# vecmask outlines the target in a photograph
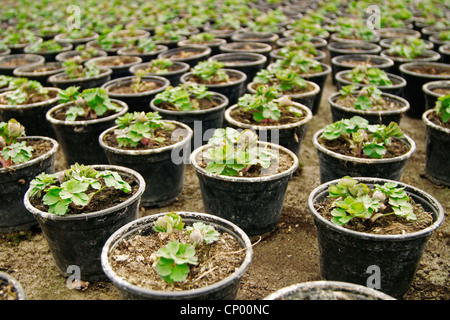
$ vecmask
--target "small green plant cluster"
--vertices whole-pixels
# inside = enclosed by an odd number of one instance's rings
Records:
[[[450,41],[450,30],[443,30],[438,33],[437,38],[441,41],[447,42]]]
[[[74,103],[74,105],[69,107],[66,112],[66,121],[75,121],[77,117],[82,116],[87,118],[94,119],[105,114],[108,111],[120,111],[119,107],[111,101],[109,97],[103,89],[99,88],[92,88],[86,89],[80,92],[80,87],[76,86],[72,86],[59,92],[58,95],[60,103]]]
[[[302,88],[306,88],[306,80],[299,74],[294,70],[290,68],[280,69],[274,69],[263,69],[258,72],[254,78],[253,81],[257,83],[270,84],[278,87],[281,92],[290,91],[295,86]]]
[[[368,85],[383,86],[389,86],[393,84],[386,72],[378,68],[373,68],[365,66],[357,66],[351,70],[351,71],[347,76],[349,80],[353,83],[358,84]]]
[[[116,47],[124,46],[126,43],[123,38],[120,37],[111,33],[107,33],[99,36],[98,40],[97,38],[97,43],[100,47],[100,48],[104,50],[108,50],[112,49]]]
[[[402,131],[395,122],[392,122],[388,125],[377,125],[379,124],[370,125],[367,120],[358,116],[355,116],[349,119],[344,119],[325,126],[323,131],[320,137],[330,141],[340,138],[344,140],[351,150],[353,155],[357,157],[382,158],[385,154],[387,150],[386,146],[392,145],[392,138],[403,138],[404,136]]]
[[[79,58],[75,58],[64,61],[63,64],[65,74],[70,78],[68,79],[90,78],[99,75],[101,71],[95,62],[91,61],[87,61],[84,65],[80,56]]]
[[[38,97],[48,98],[48,89],[42,86],[40,82],[33,80],[29,80],[26,78],[16,78],[10,80],[9,84],[9,88],[13,90],[7,92],[4,97],[7,99],[9,105],[20,105],[25,103],[28,101],[32,101],[34,97]]]
[[[286,22],[288,18],[281,9],[277,8],[278,9],[273,9],[263,13],[251,20],[246,23],[250,31],[257,32],[280,32],[280,24]]]
[[[154,30],[154,34],[152,37],[155,42],[179,41],[179,40],[183,39],[183,35],[182,35],[180,30],[176,28],[173,24],[169,23],[166,23],[161,25],[155,26]]]
[[[280,49],[278,53],[279,55],[283,57],[283,58],[288,56],[293,52],[299,52],[304,54],[308,57],[310,58],[314,58],[318,53],[317,49],[316,48],[312,43],[313,42],[305,41],[299,43],[293,40],[288,40],[285,44],[285,46]]]
[[[359,90],[359,91],[355,97],[355,91],[359,87],[356,85],[349,85],[341,88],[339,92],[340,94],[340,100],[348,97],[353,100],[353,107],[357,110],[365,110],[363,111],[372,110],[382,110],[383,106],[385,106],[387,102],[382,98],[382,91],[377,88],[373,86],[365,87]]]
[[[347,22],[349,21],[343,22],[340,19],[339,25],[339,29],[337,34],[340,38],[347,39],[354,39],[366,41],[370,41],[374,39],[375,35],[374,31],[368,28],[365,24],[359,23]]]
[[[224,66],[224,63],[214,60],[208,61],[210,60],[205,60],[198,63],[192,69],[192,74],[202,80],[202,81],[218,83],[229,82],[229,77],[225,70],[223,70]]]
[[[1,167],[8,167],[14,164],[22,163],[27,161],[31,159],[34,150],[32,146],[27,146],[25,141],[18,142],[18,138],[25,135],[25,128],[18,122],[14,119],[11,119],[7,122],[0,122],[0,161]]]
[[[397,56],[409,59],[413,59],[419,56],[421,56],[426,48],[426,43],[422,39],[415,37],[408,37],[406,41],[404,40],[394,40],[391,47],[387,51],[390,55]]]
[[[11,87],[13,84],[15,79],[18,79],[15,77],[4,75],[0,75],[0,88],[13,88]]]
[[[207,86],[194,83],[184,83],[186,84],[181,84],[175,87],[169,86],[163,91],[157,94],[154,101],[155,105],[158,105],[164,102],[170,103],[175,108],[180,111],[191,111],[199,109],[199,104],[198,100],[203,99],[207,99],[211,100],[214,92],[208,91]]]
[[[161,120],[161,116],[156,112],[135,112],[133,113],[127,113],[116,119],[115,123],[119,127],[115,131],[115,133],[119,147],[137,147],[140,143],[144,145],[151,145],[163,143],[165,141],[165,137],[160,137],[156,135],[156,130],[162,128],[165,130],[174,130],[174,125],[167,123],[166,124]]]
[[[73,40],[80,39],[81,39],[93,36],[94,34],[93,30],[90,28],[74,28],[70,30],[69,30],[63,34],[68,38]]]
[[[155,51],[157,47],[155,41],[151,38],[139,38],[135,40],[132,40],[127,44],[131,47],[135,47],[138,52],[143,53],[147,53]]]
[[[185,281],[188,278],[190,271],[189,265],[197,265],[198,263],[196,248],[202,246],[211,244],[217,241],[220,235],[212,225],[205,224],[201,222],[196,222],[191,226],[185,227],[181,217],[176,212],[172,212],[160,217],[155,221],[153,228],[158,233],[159,237],[164,239],[168,237],[170,241],[164,246],[157,250],[152,256],[154,259],[154,267],[159,276],[168,283],[179,282]],[[174,233],[175,229],[189,236],[189,241],[185,242],[175,239]]]
[[[7,45],[10,46],[14,46],[27,43],[31,43],[35,41],[37,37],[36,36],[33,32],[27,29],[18,29],[11,26],[1,30],[2,41]]]
[[[164,74],[168,72],[168,68],[174,65],[174,63],[172,60],[164,58],[158,58],[152,60],[148,63],[146,68],[144,69],[145,73],[147,73]]]
[[[207,32],[203,32],[201,33],[191,34],[193,35],[189,36],[189,42],[196,44],[201,44],[210,43],[216,40],[216,36],[214,34]]]
[[[322,66],[320,62],[314,59],[307,56],[304,52],[300,51],[292,51],[287,54],[283,59],[277,59],[270,68],[280,69],[289,68],[296,70],[299,74],[306,74],[315,73],[323,71]]]
[[[403,217],[408,221],[416,220],[417,218],[413,211],[413,207],[407,194],[403,188],[399,188],[396,183],[391,182],[387,182],[382,185],[375,184],[372,190],[366,185],[350,177],[346,176],[341,179],[338,183],[329,187],[329,198],[337,198],[333,203],[334,209],[330,212],[333,217],[331,221],[338,225],[346,225],[353,219],[361,219],[364,221],[372,221],[391,215]]]
[[[97,53],[100,51],[93,47],[86,47],[86,45],[82,44],[75,46],[75,51],[78,53],[79,57],[83,60],[87,60],[91,58],[95,57],[99,54]]]
[[[62,50],[63,48],[58,42],[52,39],[45,41],[41,42],[37,42],[29,46],[27,50],[30,52],[34,53],[43,52],[57,52]]]
[[[269,168],[273,160],[278,161],[278,156],[272,152],[267,148],[257,146],[258,136],[252,131],[247,129],[240,132],[232,128],[225,128],[216,129],[213,135],[208,142],[212,147],[206,149],[203,155],[207,163],[206,170],[211,173],[220,175],[233,176],[241,176],[253,167],[259,167],[265,169]]]
[[[440,116],[441,119],[443,123],[447,123],[450,119],[450,94],[448,95],[442,96],[437,99],[436,105],[435,107],[437,115]]]
[[[61,174],[56,173],[50,174],[43,172],[34,178],[30,183],[30,198],[41,197],[44,205],[48,206],[48,212],[57,215],[66,215],[69,211],[69,207],[83,208],[90,204],[93,198],[98,194],[107,188],[117,189],[127,193],[132,191],[130,184],[123,180],[119,173],[114,171],[106,170],[99,171],[90,166],[81,165],[76,163]]]

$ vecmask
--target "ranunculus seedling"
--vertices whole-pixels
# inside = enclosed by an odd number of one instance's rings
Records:
[[[450,94],[443,96],[439,97],[436,103],[435,110],[436,108],[436,113],[440,116],[443,123],[447,123],[449,121],[450,117]]]
[[[0,122],[0,163],[3,167],[7,167],[16,164],[25,162],[31,159],[32,153],[34,150],[32,146],[27,146],[25,141],[18,142],[17,138],[25,135],[25,128],[18,122],[14,119],[10,119],[7,123],[5,122]]]
[[[163,91],[159,93],[155,96],[154,104],[157,105],[164,102],[170,103],[173,107],[180,111],[186,111],[199,110],[200,103],[197,101],[204,98],[211,100],[214,92],[208,90],[206,86],[198,84],[192,83],[184,83],[186,84],[181,84],[175,87],[169,86]]]

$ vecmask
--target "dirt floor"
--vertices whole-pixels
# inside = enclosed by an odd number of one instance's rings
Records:
[[[307,207],[307,199],[310,192],[319,184],[319,171],[317,154],[312,142],[312,136],[319,129],[332,121],[327,98],[335,89],[329,77],[325,87],[319,112],[309,124],[307,134],[301,148],[300,160],[303,170],[293,177],[289,184],[280,221],[277,230],[254,246],[254,258],[248,271],[242,280],[238,300],[258,300],[283,287],[302,282],[320,280],[317,239],[313,221]],[[29,299],[38,300],[120,299],[117,289],[109,282],[92,282],[84,291],[67,288],[65,279],[57,269],[42,233],[37,227],[34,231],[21,234],[0,235],[0,270],[9,273],[21,282]],[[449,273],[450,249],[450,223],[448,216],[441,227],[433,235],[428,244],[411,288],[405,298],[407,300],[450,300],[450,277]],[[400,126],[417,143],[417,151],[408,163],[401,180],[428,192],[439,200],[447,212],[450,212],[450,188],[434,185],[424,177],[425,149],[425,127],[421,120],[415,120],[404,117]],[[172,205],[159,209],[140,210],[143,216],[159,212],[180,211],[202,212],[203,208],[198,181],[193,168],[187,166],[184,188],[179,200]],[[63,166],[62,155],[58,152],[58,170]]]

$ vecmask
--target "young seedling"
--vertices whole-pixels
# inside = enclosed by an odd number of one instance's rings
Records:
[[[385,154],[387,150],[386,146],[392,145],[392,138],[401,138],[405,136],[396,123],[392,122],[388,125],[370,125],[367,120],[358,116],[355,116],[350,119],[344,119],[325,126],[324,130],[320,137],[327,140],[335,140],[339,138],[344,140],[346,144],[352,151],[352,156],[359,157],[365,156],[371,158],[382,158]]]
[[[52,39],[50,40],[45,41],[38,43],[40,42],[37,42],[29,46],[28,49],[29,51],[34,53],[41,52],[57,52],[62,50],[63,48],[59,43]]]
[[[202,32],[202,33],[193,34],[189,37],[189,41],[192,43],[197,44],[202,44],[214,42],[216,40],[216,36],[214,34],[206,32]]]
[[[30,182],[31,189],[30,194],[32,198],[42,196],[43,203],[48,207],[48,212],[58,215],[66,215],[69,211],[69,207],[76,207],[83,208],[87,206],[96,195],[107,188],[112,188],[120,190],[126,193],[131,192],[131,187],[117,172],[108,170],[98,171],[89,166],[74,164],[67,170],[62,175],[42,173]]]
[[[211,146],[211,148],[206,149],[203,155],[207,164],[206,170],[211,173],[229,176],[241,176],[253,167],[266,169],[270,167],[273,160],[278,161],[278,156],[270,151],[268,148],[257,146],[258,136],[252,131],[247,129],[241,132],[231,128],[221,128],[216,130],[208,142]]]
[[[382,91],[377,88],[373,86],[368,87],[364,87],[358,91],[360,92],[355,93],[355,90],[359,87],[356,85],[349,85],[341,88],[339,92],[341,96],[339,99],[343,99],[349,97],[353,102],[353,107],[357,110],[365,110],[363,111],[372,110],[381,110],[387,103],[382,97]]]
[[[296,71],[290,68],[284,69],[263,69],[258,72],[253,80],[254,82],[266,84],[272,84],[278,87],[280,91],[284,92],[292,90],[293,87],[304,88],[306,87],[306,80],[299,75]]]
[[[34,150],[32,146],[27,146],[25,141],[18,142],[18,138],[25,135],[25,128],[18,122],[14,119],[10,119],[7,123],[5,122],[0,122],[0,161],[1,167],[8,167],[14,164],[22,163],[27,161],[31,159]]]
[[[88,78],[93,77],[100,74],[101,71],[95,62],[89,61],[83,64],[81,57],[77,57],[75,58],[66,60],[63,63],[64,70],[66,75],[71,79]]]
[[[350,177],[346,176],[335,185],[330,186],[328,190],[330,198],[337,198],[333,203],[333,209],[330,214],[334,217],[330,220],[337,225],[346,225],[353,219],[361,219],[365,221],[373,222],[378,219],[393,214],[403,217],[408,221],[417,220],[416,216],[413,212],[413,207],[407,194],[403,188],[398,188],[396,183],[388,182],[382,185],[376,184],[372,190],[366,185]]]
[[[48,98],[48,89],[44,88],[40,82],[32,80],[28,80],[27,78],[16,78],[11,80],[9,84],[9,88],[14,90],[9,91],[4,95],[7,100],[9,105],[20,105],[29,102],[33,101],[37,97],[41,97],[44,99]]]
[[[59,92],[58,96],[60,100],[60,103],[65,103],[74,102],[75,105],[68,108],[66,112],[66,121],[75,121],[80,116],[95,119],[103,115],[108,111],[119,111],[120,109],[117,105],[112,102],[104,90],[100,88],[94,88],[86,89],[81,92],[79,92],[80,87],[72,86]]]
[[[186,111],[199,110],[200,103],[197,101],[203,99],[207,99],[211,100],[214,92],[208,91],[207,86],[194,83],[187,83],[185,84],[181,84],[175,87],[169,86],[163,91],[157,94],[154,101],[155,105],[158,105],[164,102],[169,103],[177,110],[182,111]]]
[[[193,223],[193,226],[188,226],[185,231],[189,234],[191,243],[195,246],[197,246],[203,243],[207,244],[211,244],[219,239],[219,234],[213,226],[205,224],[200,222]]]
[[[426,50],[426,43],[422,39],[415,37],[408,37],[407,40],[394,40],[391,47],[387,51],[390,55],[397,56],[409,59],[413,59],[423,54],[424,50]]]
[[[300,74],[309,74],[323,71],[321,63],[314,59],[307,56],[304,52],[300,51],[294,51],[289,53],[282,59],[277,59],[273,64],[272,68],[276,69],[280,69],[291,68],[296,71]]]
[[[437,102],[435,107],[436,113],[441,119],[443,123],[447,123],[449,121],[450,117],[450,94],[448,95],[442,96],[438,98]]]
[[[156,50],[156,45],[155,41],[151,38],[138,38],[140,39],[130,41],[129,44],[131,47],[135,47],[139,53],[147,53],[152,52]]]
[[[348,75],[348,80],[354,83],[359,84],[369,85],[382,86],[387,86],[392,85],[392,82],[388,76],[386,72],[378,68],[372,68],[364,66],[357,66],[351,70],[351,71]]]
[[[150,61],[146,69],[144,69],[146,73],[164,74],[168,72],[168,68],[171,67],[174,63],[172,60],[163,58],[157,58],[159,59],[154,59]]]
[[[165,138],[157,135],[157,129],[162,129],[170,131],[174,130],[174,125],[161,121],[161,116],[156,112],[150,112],[146,113],[142,112],[136,112],[132,113],[127,113],[116,120],[118,127],[115,131],[115,133],[119,147],[136,147],[140,144],[150,146],[164,142]]]
[[[223,71],[224,63],[214,60],[210,61],[206,60],[200,62],[192,68],[192,74],[197,77],[202,81],[208,83],[223,83],[229,81],[229,76],[224,69]]]

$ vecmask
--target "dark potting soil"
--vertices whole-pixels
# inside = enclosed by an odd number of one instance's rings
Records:
[[[370,110],[371,111],[390,111],[399,109],[403,107],[404,106],[400,104],[393,101],[382,99],[382,101],[376,101],[372,100],[372,104]],[[343,107],[350,109],[355,109],[354,104],[356,100],[356,96],[344,96],[346,97],[341,97],[335,101],[335,103]]]
[[[230,75],[227,81],[219,80],[214,79],[214,77],[209,80],[206,80],[194,75],[191,75],[187,81],[192,81],[198,84],[210,85],[214,85],[231,84],[236,82],[240,80],[242,78],[231,76]]]
[[[178,142],[183,140],[186,136],[177,134],[178,135],[173,136],[173,132],[178,129],[182,129],[182,127],[176,125],[176,129],[169,131],[159,128],[155,130],[155,138],[164,138],[164,141],[160,143],[156,142],[148,144],[144,144],[140,142],[137,147],[119,147],[115,133],[111,131],[106,134],[105,135],[103,140],[106,145],[116,148],[126,150],[146,150],[162,148],[168,146],[172,145]]]
[[[446,76],[450,75],[450,68],[434,67],[436,66],[430,65],[422,65],[424,66],[417,67],[413,67],[406,69],[411,72],[416,73],[427,75],[437,75]]]
[[[57,70],[62,68],[55,65],[43,65],[45,66],[40,66],[33,70],[32,72],[35,73],[43,73],[48,71],[52,71]]]
[[[136,58],[132,57],[120,56],[115,56],[113,57],[102,59],[98,59],[100,60],[95,63],[99,66],[105,66],[103,67],[113,66],[111,67],[126,65],[136,62]]]
[[[285,90],[281,92],[285,95],[298,95],[307,93],[312,91],[316,88],[314,86],[308,83],[307,82],[305,87],[301,87],[297,85],[295,85],[289,90]],[[279,85],[279,83],[281,82],[272,80],[267,83],[270,86],[274,86]],[[256,89],[260,83],[254,83],[252,87],[255,91]]]
[[[360,158],[371,159],[363,154],[362,151],[360,156],[355,156],[352,150],[348,141],[344,137],[340,137],[334,140],[328,140],[323,138],[319,138],[318,141],[320,144],[329,150],[338,153],[342,155]],[[397,157],[401,156],[405,154],[409,151],[409,147],[406,143],[401,140],[396,138],[392,138],[389,146],[385,145],[386,149],[386,153],[381,157],[384,159]]]
[[[440,117],[434,112],[433,112],[428,115],[428,119],[433,123],[441,127],[448,129],[450,129],[450,121],[449,121],[446,123],[443,122],[441,117]]]
[[[18,67],[29,64],[30,62],[29,60],[20,58],[16,58],[0,63],[0,66],[3,67],[9,68],[10,67]]]
[[[280,111],[281,115],[278,121],[266,121],[258,122],[253,119],[253,115],[256,111],[252,110],[248,111],[245,111],[241,108],[237,108],[231,112],[230,116],[235,120],[245,124],[263,126],[268,126],[282,125],[300,122],[306,117],[306,114],[299,115],[295,113],[284,107],[280,107]]]
[[[245,251],[233,237],[227,233],[221,233],[218,240],[208,245],[203,243],[195,248],[198,259],[197,265],[189,265],[190,271],[188,277],[185,281],[169,284],[159,276],[153,266],[154,262],[154,254],[159,249],[171,241],[176,240],[185,243],[189,243],[189,237],[186,233],[179,230],[174,230],[173,234],[157,233],[152,233],[145,236],[138,234],[124,240],[116,246],[115,250],[111,254],[110,259],[111,267],[117,275],[123,278],[128,282],[143,288],[160,291],[180,291],[196,289],[210,285],[222,280],[234,273],[240,266],[244,260],[245,256]]]
[[[196,56],[201,54],[204,52],[199,51],[181,50],[179,51],[181,52],[174,54],[171,55],[167,58],[172,59],[184,59]]]
[[[432,89],[431,91],[440,95],[446,95],[450,94],[450,88],[434,88],[436,89]]]
[[[180,65],[175,63],[174,64],[164,69],[162,69],[155,67],[151,68],[153,67],[150,65],[146,66],[141,69],[146,71],[146,72],[159,74],[163,74],[180,70],[184,67]]]
[[[19,105],[24,105],[38,103],[56,98],[57,94],[57,91],[51,90],[50,89],[46,95],[28,95],[27,100],[21,104]],[[7,99],[5,95],[3,95],[0,99],[0,104],[7,105],[9,105],[9,101]]]
[[[51,150],[53,146],[49,141],[45,140],[38,140],[26,139],[26,145],[28,146],[32,146],[33,148],[33,152],[31,160],[37,158]]]
[[[116,113],[116,112],[112,110],[109,110],[102,115],[103,116],[98,116],[93,112],[87,112],[89,113],[83,116],[78,116],[75,121],[81,121],[92,120],[100,118],[104,118],[112,115]],[[52,113],[52,117],[58,120],[65,121],[66,117],[66,111],[73,105],[69,105],[61,108]]]
[[[0,279],[0,301],[3,300],[18,300],[18,297],[14,287],[12,283],[11,283],[5,279]]]
[[[354,231],[380,235],[397,235],[406,234],[422,230],[433,224],[433,219],[432,214],[424,210],[421,205],[414,203],[411,199],[411,203],[413,206],[413,211],[417,218],[416,220],[408,221],[403,217],[398,216],[394,214],[381,217],[372,222],[368,219],[364,220],[355,218],[349,221],[344,227]],[[324,217],[330,221],[332,218],[331,212],[333,209],[333,203],[338,198],[327,198],[323,203],[315,205],[318,212]],[[390,213],[393,211],[391,206],[387,204],[385,209],[377,212],[382,214]]]
[[[213,108],[219,105],[220,103],[213,99],[204,98],[200,99],[196,99],[195,97],[191,97],[192,100],[196,100],[197,101],[199,106],[197,110],[205,110]],[[162,102],[156,105],[158,107],[162,109],[176,111],[180,111],[170,103],[165,101]]]
[[[375,67],[377,66],[377,64],[372,62],[369,57],[367,60],[346,60],[340,61],[340,63],[345,65],[354,67],[358,66]]]
[[[148,80],[144,80],[144,78],[141,82],[141,84],[137,90],[133,88],[131,83],[123,84],[116,86],[111,87],[107,90],[112,93],[125,94],[132,94],[144,92],[151,91],[158,89],[161,85],[154,81]]]
[[[123,180],[129,183],[132,188],[130,192],[126,193],[123,191],[116,189],[112,187],[108,187],[99,192],[93,196],[89,204],[83,207],[78,206],[71,204],[67,213],[67,215],[87,213],[94,212],[109,208],[121,203],[125,201],[131,197],[136,193],[139,188],[139,184],[131,178],[126,177],[122,175]],[[44,204],[42,198],[43,194],[41,197],[36,197],[29,199],[32,206],[44,212],[48,212],[48,206]],[[89,195],[93,192],[98,191],[90,187],[85,193]],[[100,180],[102,187],[105,185],[101,177]]]

